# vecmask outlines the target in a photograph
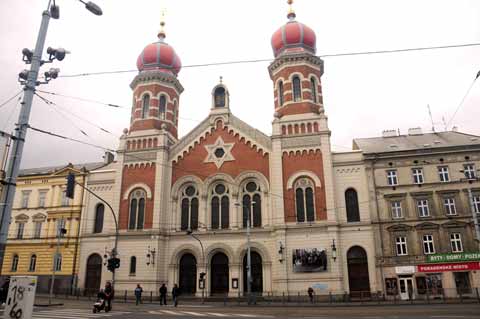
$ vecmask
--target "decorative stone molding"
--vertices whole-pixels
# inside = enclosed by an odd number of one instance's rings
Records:
[[[128,198],[130,194],[134,189],[139,188],[145,190],[148,199],[152,199],[152,192],[150,188],[147,184],[141,183],[135,183],[137,184],[130,185],[128,189],[124,192],[122,200],[128,200]]]
[[[294,183],[298,178],[303,177],[307,177],[314,181],[315,185],[315,187],[322,187],[322,184],[318,176],[314,173],[310,171],[304,170],[300,171],[299,171],[294,174],[290,176],[287,182],[287,189],[292,189]]]

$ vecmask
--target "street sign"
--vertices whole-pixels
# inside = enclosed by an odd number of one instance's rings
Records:
[[[417,266],[418,272],[442,272],[463,271],[476,270],[480,270],[480,263],[478,262],[464,262],[462,263],[456,263],[434,264],[427,264],[419,265]]]
[[[427,259],[426,262],[429,263],[440,263],[457,262],[461,262],[480,261],[480,253],[476,252],[472,252],[474,253],[457,253],[441,254],[437,254],[427,255]]]
[[[37,276],[12,276],[10,280],[8,295],[4,313],[4,319],[28,319],[32,318],[33,307],[37,282]]]

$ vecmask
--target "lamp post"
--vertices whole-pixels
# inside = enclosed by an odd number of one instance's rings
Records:
[[[26,136],[33,98],[35,92],[36,86],[47,83],[58,76],[58,69],[53,68],[44,73],[45,77],[43,82],[38,81],[38,77],[41,65],[45,63],[49,63],[56,59],[60,61],[64,58],[67,52],[63,49],[52,49],[46,50],[50,57],[47,61],[42,60],[42,54],[44,47],[50,18],[58,19],[60,14],[59,8],[54,1],[49,0],[46,10],[42,14],[42,19],[34,51],[27,49],[22,49],[23,57],[23,61],[27,64],[31,64],[30,70],[23,70],[19,75],[19,81],[24,87],[24,94],[19,116],[17,122],[14,137],[12,137],[12,147],[9,159],[6,173],[6,177],[0,203],[1,208],[0,213],[0,269],[3,264],[5,250],[8,234],[8,230],[11,217],[12,205],[14,197],[16,184]],[[102,15],[102,9],[90,1],[86,3],[83,2],[88,10],[97,15]]]
[[[251,249],[250,238],[251,234],[250,232],[251,210],[252,212],[251,206],[252,206],[257,203],[254,201],[252,201],[246,206],[247,210],[247,221],[246,225],[247,245],[247,298],[249,306],[251,303],[251,285],[252,281],[251,272]],[[237,203],[234,205],[243,207],[243,204]]]
[[[201,241],[198,237],[194,235],[192,230],[190,229],[188,229],[186,233],[190,236],[198,241],[200,245],[202,254],[202,260],[204,264],[205,262],[205,258],[204,249],[203,245]],[[205,297],[204,293],[205,287],[205,277],[206,273],[204,272],[200,272],[200,279],[202,283],[201,287],[202,291],[202,303],[204,303],[204,299]]]

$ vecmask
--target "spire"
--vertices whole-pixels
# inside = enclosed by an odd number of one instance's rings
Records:
[[[166,34],[164,30],[165,22],[165,9],[162,9],[161,12],[160,29],[157,35],[157,36],[161,42],[163,42],[166,36]]]
[[[287,2],[289,6],[289,12],[288,10],[287,18],[291,21],[293,21],[295,19],[296,15],[294,10],[292,6],[293,2],[293,0],[287,0]]]

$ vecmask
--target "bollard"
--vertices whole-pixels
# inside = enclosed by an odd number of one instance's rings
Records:
[[[463,303],[463,299],[462,288],[461,288],[457,290],[460,297],[460,303]]]
[[[285,302],[285,294],[286,293],[282,292],[282,303],[284,306]]]
[[[331,305],[332,301],[332,293],[333,292],[329,291],[329,302]]]
[[[124,303],[128,302],[127,301],[127,290],[125,290],[124,293]]]
[[[224,297],[224,306],[228,305],[227,304],[227,294],[225,294]]]
[[[153,303],[153,293],[151,290],[150,295],[150,303]]]
[[[297,302],[300,306],[300,292],[298,292],[298,296],[297,299],[298,297]]]

